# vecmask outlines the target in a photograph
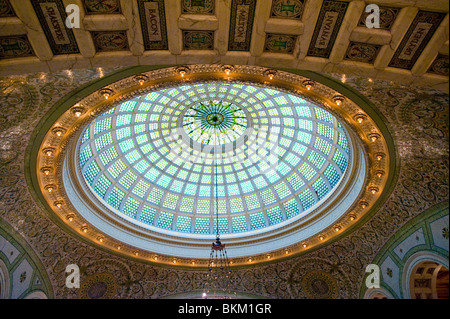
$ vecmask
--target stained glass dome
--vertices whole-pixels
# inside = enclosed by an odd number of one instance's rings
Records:
[[[350,140],[345,129],[334,116],[325,110],[298,96],[262,86],[223,82],[219,81],[184,85],[163,89],[136,97],[119,105],[100,115],[86,127],[79,139],[77,148],[80,170],[89,191],[116,215],[132,221],[141,227],[162,232],[170,231],[182,234],[206,235],[215,233],[217,220],[215,216],[215,164],[217,164],[218,225],[221,234],[237,234],[260,231],[310,212],[327,199],[337,187],[349,164]]]

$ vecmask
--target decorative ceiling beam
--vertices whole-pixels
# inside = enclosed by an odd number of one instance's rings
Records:
[[[164,1],[166,17],[167,29],[168,39],[168,48],[171,53],[175,55],[181,54],[183,45],[182,42],[182,31],[178,27],[178,18],[181,12],[181,6],[180,1],[176,0],[167,0]]]
[[[120,31],[128,29],[129,24],[126,18],[124,14],[111,14],[105,15],[101,14],[97,15],[84,15],[84,12],[82,15],[81,21],[83,21],[83,25],[85,30],[90,31]]]
[[[304,10],[302,21],[305,27],[302,34],[299,38],[299,44],[300,42],[298,53],[294,56],[296,56],[298,60],[302,60],[306,57],[309,47],[314,31],[317,20],[322,6],[323,0],[307,0]]]
[[[231,4],[231,0],[216,0],[216,16],[219,21],[215,36],[215,47],[219,55],[226,55],[231,52],[228,51],[229,33],[230,26]],[[227,63],[226,61],[223,63]]]
[[[178,27],[183,30],[217,30],[219,22],[216,16],[210,15],[206,15],[182,14],[178,20]]]
[[[448,13],[447,15],[438,28],[428,44],[423,51],[421,55],[415,64],[411,71],[413,75],[419,75],[427,72],[429,68],[438,54],[440,49],[442,45],[448,39],[449,17]]]
[[[72,29],[82,56],[86,58],[91,58],[95,56],[96,52],[95,46],[91,35],[85,21],[90,17],[86,17],[82,1],[80,0],[63,0],[64,5],[67,6],[70,4],[76,4],[80,9],[80,28],[74,28]]]
[[[11,4],[18,17],[24,25],[30,42],[37,57],[42,61],[47,61],[52,59],[53,53],[51,48],[48,42],[40,23],[30,2],[21,0],[11,0]]]
[[[383,70],[388,66],[397,49],[419,10],[418,8],[414,7],[406,7],[401,9],[398,16],[391,29],[392,39],[389,45],[386,45],[382,47],[374,63],[375,69]]]
[[[387,45],[391,42],[392,36],[391,32],[387,30],[373,28],[361,27],[356,27],[352,32],[349,37],[350,41],[380,45]]]
[[[8,18],[4,18],[0,19],[0,36],[10,36],[27,34],[26,26],[25,26],[19,18],[15,17],[6,17]]]
[[[122,0],[120,1],[123,14],[126,20],[126,28],[121,30],[126,30],[128,41],[130,51],[136,56],[139,56],[143,54],[145,50],[140,20],[139,13],[136,1],[127,1]]]
[[[303,34],[305,25],[299,20],[289,19],[280,19],[270,18],[267,22],[265,28],[265,32],[268,33],[277,33],[281,30],[283,30],[283,34],[298,35],[299,35]]]
[[[349,38],[353,31],[356,27],[363,12],[365,7],[365,1],[354,1],[349,4],[343,21],[341,25],[332,50],[329,58],[332,63],[337,63],[343,60],[347,51],[350,42]]]
[[[263,4],[263,1],[257,1],[256,4],[255,13],[255,17],[259,17],[254,20],[253,29],[251,41],[250,52],[252,56],[260,56],[264,52],[264,48],[266,39],[266,35],[265,28],[266,23],[269,19],[270,14],[271,6],[266,3]]]

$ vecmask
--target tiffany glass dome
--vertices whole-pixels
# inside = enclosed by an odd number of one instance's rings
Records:
[[[113,215],[144,230],[186,238],[212,238],[217,226],[224,237],[235,238],[270,231],[306,216],[326,202],[341,182],[351,162],[351,141],[346,130],[332,114],[299,96],[276,89],[250,84],[218,82],[188,84],[165,88],[133,98],[116,106],[100,115],[82,131],[77,146],[77,168],[87,191]],[[218,220],[215,211],[218,206]]]

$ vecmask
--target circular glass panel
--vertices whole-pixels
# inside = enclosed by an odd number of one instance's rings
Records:
[[[298,96],[262,86],[220,82],[208,82],[163,89],[131,99],[98,116],[82,133],[78,145],[79,167],[89,189],[104,204],[119,216],[125,216],[140,226],[162,232],[168,230],[180,233],[215,234],[217,225],[221,234],[234,234],[259,231],[311,211],[327,198],[339,183],[348,166],[350,141],[344,128],[332,114]],[[215,218],[217,206],[219,218]]]

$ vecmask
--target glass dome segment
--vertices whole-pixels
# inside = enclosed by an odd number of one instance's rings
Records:
[[[241,234],[253,231],[260,231],[309,212],[319,205],[334,191],[348,168],[350,140],[345,129],[332,114],[298,96],[263,86],[220,82],[214,82],[182,85],[153,92],[131,99],[103,113],[84,129],[79,139],[77,157],[81,174],[89,191],[116,215],[127,218],[140,226],[163,233],[167,230],[185,234],[214,234],[218,223],[220,234]],[[215,166],[216,162],[219,218],[215,219]]]

